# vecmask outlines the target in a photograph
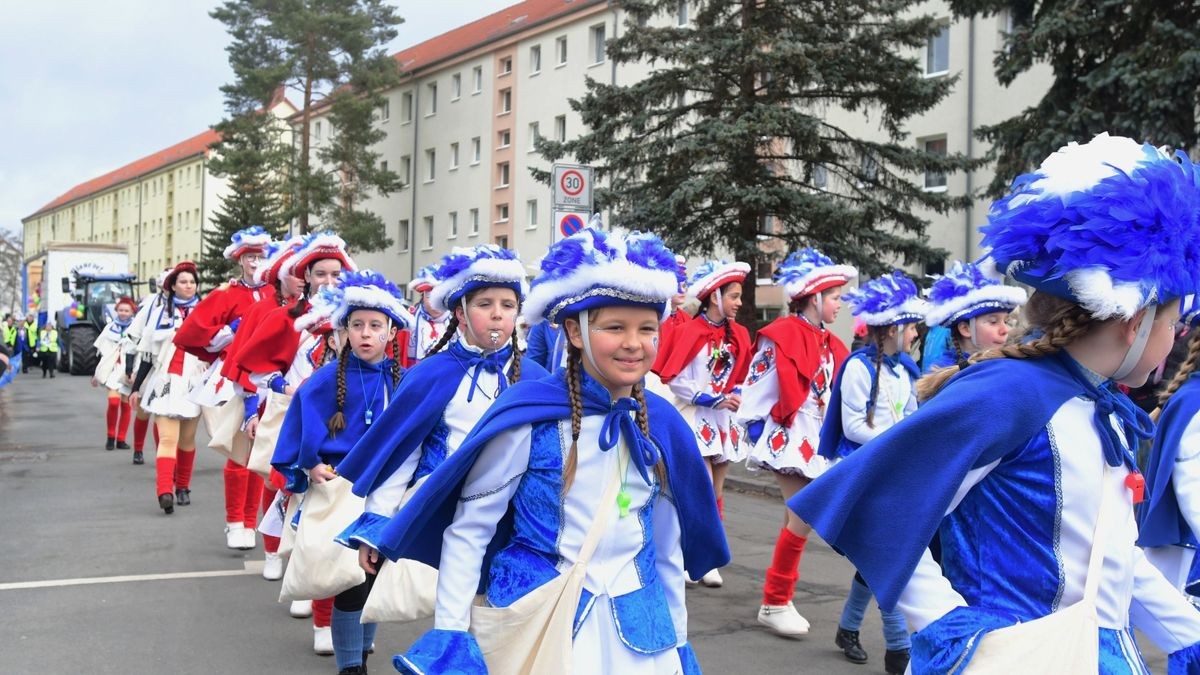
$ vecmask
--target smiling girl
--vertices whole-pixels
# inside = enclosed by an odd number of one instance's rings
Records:
[[[935,279],[929,291],[930,308],[926,320],[931,329],[930,336],[936,328],[948,333],[940,353],[933,349],[922,369],[926,372],[964,362],[977,352],[1004,347],[1009,334],[1008,319],[1011,312],[1026,301],[1026,292],[1019,287],[1005,285],[989,266],[987,270],[974,263],[955,262],[948,273]]]

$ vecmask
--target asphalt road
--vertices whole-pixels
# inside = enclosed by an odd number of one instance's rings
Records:
[[[129,451],[104,451],[104,395],[79,376],[43,380],[31,373],[0,390],[0,673],[160,673],[176,675],[219,673],[335,673],[333,658],[313,655],[311,620],[290,619],[286,606],[276,602],[280,584],[260,578],[262,551],[226,550],[223,532],[222,456],[201,446],[193,481],[193,504],[165,517],[156,505],[152,452],[144,466],[132,466]],[[735,560],[723,572],[726,583],[721,589],[694,588],[689,591],[689,634],[706,673],[770,673],[855,674],[882,673],[883,645],[878,611],[869,611],[862,638],[872,660],[864,666],[849,664],[832,643],[852,568],[815,537],[806,550],[796,596],[797,607],[812,623],[812,634],[804,640],[786,640],[761,631],[755,619],[764,573],[783,517],[780,502],[763,494],[729,494],[726,498],[726,524]],[[390,672],[389,655],[406,649],[430,624],[381,625],[375,654],[368,663],[373,672]],[[1165,673],[1165,660],[1157,653],[1150,665]]]

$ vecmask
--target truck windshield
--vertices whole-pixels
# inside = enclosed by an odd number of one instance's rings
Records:
[[[94,303],[98,301],[107,305],[114,304],[121,296],[131,295],[131,287],[127,282],[115,281],[97,281],[90,284],[90,297],[89,302]]]

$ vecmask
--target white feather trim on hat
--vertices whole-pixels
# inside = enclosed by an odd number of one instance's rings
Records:
[[[1027,293],[1023,288],[998,284],[975,289],[952,300],[941,304],[932,304],[926,314],[925,321],[928,326],[948,325],[955,317],[982,305],[995,305],[995,311],[1009,311],[1027,302]]]
[[[349,314],[358,309],[374,309],[389,315],[396,322],[399,329],[408,329],[412,327],[412,317],[406,309],[400,300],[385,290],[374,286],[359,286],[345,288],[344,304],[336,309],[331,315],[331,320],[341,326],[348,318]]]
[[[352,259],[347,252],[345,242],[341,237],[329,232],[325,232],[307,236],[303,247],[284,263],[280,270],[280,276],[291,275],[303,279],[303,269],[300,274],[296,274],[297,266],[306,267],[310,264],[312,258],[320,257],[322,253],[326,255],[335,256],[344,263],[344,269],[350,271],[357,269]]]
[[[876,313],[860,313],[854,316],[869,326],[888,326],[895,324],[921,321],[929,311],[930,306],[928,302],[920,298],[910,298],[898,306]]]
[[[592,295],[607,295],[627,300],[663,305],[660,315],[665,315],[671,297],[677,293],[678,282],[675,270],[653,270],[622,259],[599,265],[590,265],[583,267],[570,276],[539,284],[530,291],[525,303],[524,316],[529,325],[533,326],[542,321],[547,310],[564,307]]]
[[[467,268],[448,278],[438,281],[428,296],[432,306],[442,311],[453,310],[445,304],[446,299],[458,294],[470,281],[478,281],[496,285],[520,284],[520,296],[525,296],[528,292],[525,269],[519,259],[480,258],[470,263]]]
[[[751,271],[749,263],[735,261],[719,265],[708,274],[703,277],[692,282],[687,288],[686,297],[700,299],[722,286],[733,281],[742,282]]]
[[[797,279],[792,279],[784,283],[784,288],[789,297],[793,299],[813,294],[812,290],[825,282],[834,279],[840,280],[840,284],[845,284],[857,278],[858,274],[857,269],[849,265],[834,265],[815,268],[808,274]]]
[[[245,249],[265,249],[272,241],[270,234],[264,231],[262,233],[250,234],[242,234],[238,241],[232,243],[224,249],[223,254],[224,258],[229,259],[233,259],[239,256]]]
[[[1127,282],[1114,283],[1107,271],[1097,268],[1076,269],[1065,274],[1064,278],[1080,305],[1089,311],[1093,317],[1102,320],[1116,317],[1130,320],[1147,302],[1140,284]]]

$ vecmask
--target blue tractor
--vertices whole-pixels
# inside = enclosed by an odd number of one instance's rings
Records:
[[[129,274],[101,274],[84,271],[75,273],[74,288],[67,277],[62,278],[63,292],[70,293],[83,313],[82,319],[72,316],[69,307],[60,310],[55,318],[60,344],[59,370],[74,375],[93,375],[100,357],[94,343],[109,321],[115,317],[114,306],[122,296],[134,298],[133,287],[137,275]]]

